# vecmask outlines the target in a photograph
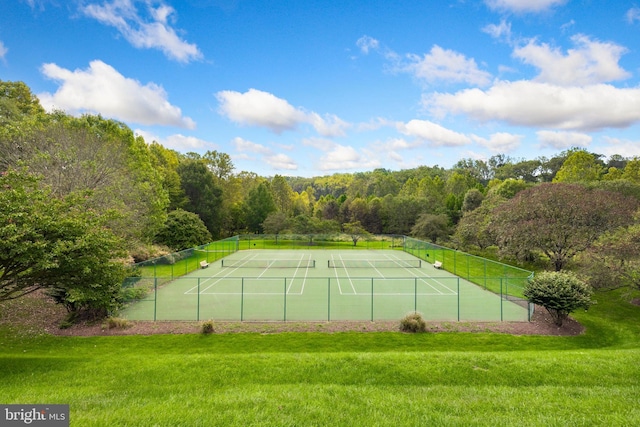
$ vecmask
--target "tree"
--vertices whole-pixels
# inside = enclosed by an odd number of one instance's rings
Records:
[[[583,150],[576,150],[568,156],[559,170],[553,179],[553,182],[586,182],[597,181],[601,179],[604,172],[603,166],[594,155]]]
[[[465,195],[463,200],[462,211],[465,212],[472,211],[480,206],[484,197],[481,191],[475,188],[474,188],[467,191]]]
[[[228,154],[219,152],[214,150],[215,151],[207,151],[202,157],[210,171],[212,172],[217,179],[222,180],[227,179],[231,176],[234,169],[234,166],[230,156]]]
[[[547,256],[556,271],[560,271],[577,254],[585,250],[602,234],[617,227],[629,224],[638,205],[639,200],[616,193],[597,190],[590,190],[578,184],[544,183],[520,192],[512,199],[498,206],[493,213],[492,226],[499,246],[503,252],[516,256],[529,253],[533,250],[538,250]]]
[[[24,82],[18,82],[4,81],[0,80],[0,124],[5,124],[19,119],[25,116],[44,114],[45,110],[41,105],[36,95],[32,93],[29,87]]]
[[[136,138],[131,130],[121,122],[88,115],[77,118],[58,112],[50,114],[33,116],[20,121],[19,126],[7,127],[7,132],[0,132],[0,170],[25,164],[31,173],[41,175],[43,185],[48,185],[56,197],[63,197],[74,192],[90,190],[91,194],[91,207],[101,211],[115,209],[121,214],[110,223],[110,228],[129,242],[141,241],[149,242],[164,222],[169,201],[167,193],[162,186],[162,176],[153,166],[152,157],[148,147],[142,138]]]
[[[217,184],[214,176],[202,160],[183,159],[180,163],[177,169],[181,181],[181,185],[188,199],[184,207],[185,210],[198,214],[211,234],[213,238],[219,237],[221,226],[221,203],[222,191]]]
[[[497,206],[506,200],[491,190],[478,209],[464,213],[456,228],[454,235],[454,240],[463,247],[467,248],[471,246],[476,246],[482,250],[495,243],[495,237],[492,232],[491,225],[492,212]]]
[[[359,221],[356,221],[343,224],[343,228],[344,232],[350,236],[355,246],[357,246],[357,242],[363,237],[369,235],[369,234],[364,228]]]
[[[263,233],[263,224],[266,219],[272,212],[276,212],[277,208],[267,182],[262,182],[255,188],[250,191],[245,201],[246,221],[249,231],[257,233]]]
[[[433,215],[435,214],[421,214],[411,230],[411,235],[421,238],[425,238],[435,243],[439,240],[446,239],[449,234],[448,217],[443,214]]]
[[[206,226],[197,214],[180,209],[172,211],[168,215],[167,220],[162,228],[155,237],[155,242],[161,244],[165,245],[175,251],[179,251],[209,243],[212,239],[211,235]]]
[[[572,273],[568,272],[543,272],[538,274],[525,285],[523,292],[524,296],[532,303],[537,304],[545,308],[549,313],[557,326],[562,326],[563,322],[567,319],[568,315],[578,309],[582,308],[586,310],[592,305],[591,297],[592,293],[592,288]]]
[[[279,175],[275,175],[270,185],[270,189],[272,193],[274,203],[278,210],[288,215],[292,214],[294,193],[285,178]]]
[[[634,288],[640,290],[640,224],[636,223],[628,227],[622,227],[612,232],[601,236],[584,256],[581,263],[583,269],[588,276],[588,280],[592,287],[602,289],[613,289],[625,287]]]
[[[271,212],[266,217],[262,224],[263,229],[265,233],[275,235],[276,245],[278,242],[278,236],[282,231],[286,230],[289,225],[289,219],[284,212]]]
[[[100,214],[88,206],[88,194],[72,194],[61,198],[55,197],[49,189],[41,188],[39,180],[23,171],[11,170],[0,176],[0,265],[0,300],[16,299],[39,289],[57,290],[61,296],[58,300],[74,313],[90,313],[92,317],[103,316],[117,307],[120,301],[122,283],[128,271],[123,260],[126,255],[121,240],[105,226],[109,216]]]
[[[340,226],[337,221],[329,220],[325,220],[305,215],[298,215],[292,219],[292,231],[295,233],[308,236],[309,241],[309,245],[313,245],[313,237],[317,234],[326,234],[338,232],[340,230]]]

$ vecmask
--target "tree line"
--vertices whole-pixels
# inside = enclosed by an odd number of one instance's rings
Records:
[[[640,198],[640,159],[616,155],[608,158],[582,149],[570,149],[548,159],[523,160],[497,154],[488,160],[463,159],[450,168],[423,166],[398,172],[385,169],[310,178],[281,176],[263,177],[248,171],[237,172],[229,154],[216,151],[183,154],[137,136],[123,123],[96,115],[71,116],[61,111],[47,113],[25,83],[0,81],[0,246],[0,299],[14,298],[45,287],[74,313],[82,310],[106,313],[122,301],[119,285],[130,263],[243,233],[350,234],[356,243],[365,234],[396,234],[409,235],[472,252],[492,254],[525,263],[545,263],[554,270],[580,268],[591,283],[599,287],[640,286],[639,256],[640,224],[637,212]]]

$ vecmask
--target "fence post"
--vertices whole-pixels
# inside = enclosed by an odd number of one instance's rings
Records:
[[[241,310],[240,321],[242,322],[244,319],[244,277],[242,277],[241,280]]]
[[[503,278],[500,278],[500,320],[503,321]]]
[[[374,278],[371,278],[371,320],[373,323],[374,319]]]
[[[327,321],[330,321],[331,317],[330,308],[330,303],[331,297],[330,298],[331,291],[330,293],[331,285],[331,279],[329,276],[327,279],[328,290],[327,307]]]
[[[154,277],[154,315],[153,320],[156,321],[157,319],[157,277]]]
[[[460,279],[458,276],[457,281],[457,306],[458,320],[459,322],[461,317],[460,314]]]
[[[414,312],[417,312],[417,277],[415,277],[414,280]]]

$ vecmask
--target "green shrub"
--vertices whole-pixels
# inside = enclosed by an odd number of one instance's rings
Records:
[[[419,332],[426,332],[426,323],[421,314],[417,312],[414,312],[407,315],[401,319],[400,324],[400,330],[404,332],[416,333]]]
[[[524,296],[531,302],[539,305],[545,308],[549,313],[557,326],[561,326],[570,313],[580,308],[588,309],[593,304],[591,300],[592,290],[591,286],[579,279],[575,274],[568,272],[543,272],[538,274],[525,285],[523,292]]]
[[[214,332],[214,324],[213,320],[209,320],[202,322],[201,327],[200,329],[202,334],[206,335],[210,334]]]

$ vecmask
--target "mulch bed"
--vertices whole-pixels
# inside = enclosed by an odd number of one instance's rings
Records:
[[[35,293],[16,300],[0,303],[0,324],[10,325],[15,331],[23,335],[94,336],[121,335],[139,335],[200,333],[202,322],[188,321],[126,321],[124,327],[109,327],[107,322],[85,322],[63,329],[58,326],[63,323],[66,313],[64,308],[54,303],[42,293]],[[538,306],[531,322],[427,322],[428,332],[488,332],[518,335],[544,335],[567,336],[579,335],[584,332],[584,327],[570,317],[560,328],[554,325],[545,309]],[[373,322],[361,321],[303,322],[221,322],[214,322],[214,333],[257,333],[316,332],[334,333],[351,331],[358,332],[399,332],[399,321],[379,321]]]

